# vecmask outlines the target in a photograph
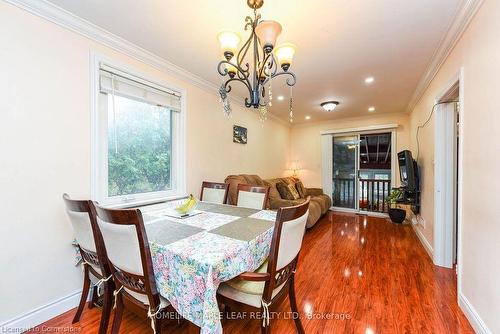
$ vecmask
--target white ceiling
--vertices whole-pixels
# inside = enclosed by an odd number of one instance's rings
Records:
[[[306,115],[312,116],[309,122],[346,117],[369,115],[368,107],[375,106],[377,114],[384,113],[404,112],[419,81],[446,32],[463,0],[266,0],[260,11],[264,19],[275,19],[283,25],[283,32],[278,42],[290,41],[297,45],[297,52],[292,69],[298,80],[293,92],[296,123],[303,122]],[[83,1],[67,0],[49,0],[53,3],[213,83],[220,84],[223,79],[217,74],[216,66],[221,57],[216,36],[221,30],[232,30],[240,33],[244,40],[247,33],[243,31],[244,17],[251,14],[245,0],[191,0],[187,1],[171,0],[87,0]],[[270,112],[282,118],[287,119],[288,100],[275,102]],[[282,95],[289,97],[289,91],[283,79],[273,80],[274,96]],[[340,100],[340,106],[332,113],[325,112],[318,105],[325,100]],[[369,85],[364,84],[364,77],[375,76],[375,84]]]

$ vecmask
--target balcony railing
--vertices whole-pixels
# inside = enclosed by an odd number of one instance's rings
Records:
[[[367,179],[360,179],[360,196],[359,204],[360,210],[370,211],[375,212],[388,212],[389,204],[385,202],[386,197],[388,196],[391,189],[391,180]]]
[[[337,207],[354,208],[356,207],[356,193],[359,193],[359,209],[364,211],[379,212],[383,213],[388,212],[388,203],[385,202],[386,197],[388,196],[391,189],[391,180],[369,179],[359,179],[359,189],[355,188],[356,179],[340,178],[333,178],[333,205]]]

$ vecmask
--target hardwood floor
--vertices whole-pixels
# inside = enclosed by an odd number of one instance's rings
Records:
[[[383,218],[367,218],[350,214],[330,213],[306,233],[296,276],[297,298],[306,333],[474,333],[457,304],[455,271],[434,266],[409,225],[396,225]],[[260,333],[260,321],[253,319],[234,319],[223,322],[224,333]],[[85,309],[79,324],[74,324],[74,332],[87,333],[97,333],[101,311],[95,309]],[[150,323],[146,318],[142,319],[130,313],[125,313],[121,329],[121,333],[151,333]],[[275,311],[282,311],[281,318],[273,321],[273,333],[294,333],[295,329],[293,319],[282,319],[291,310],[287,299]],[[58,327],[70,327],[73,314],[73,310],[47,322],[43,326]],[[164,326],[162,333],[187,333],[187,322],[174,323]]]

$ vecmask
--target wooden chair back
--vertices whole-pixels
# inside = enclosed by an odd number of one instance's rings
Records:
[[[92,274],[98,278],[109,277],[111,271],[108,263],[106,251],[101,234],[97,225],[96,214],[91,201],[87,200],[72,200],[69,195],[65,193],[62,197],[66,207],[66,211],[70,219],[78,244],[79,250],[83,260],[90,265]],[[95,272],[96,268],[98,268],[99,272]]]
[[[267,302],[271,301],[273,292],[275,289],[288,282],[289,278],[293,276],[295,272],[305,230],[306,223],[309,212],[309,208],[310,196],[305,202],[297,206],[281,208],[278,211],[272,239],[270,253],[268,261],[268,271],[270,278],[265,285],[263,297]]]
[[[228,195],[229,188],[229,184],[203,181],[201,190],[200,199],[202,201],[213,203],[222,204],[226,204]]]
[[[236,204],[237,206],[261,210],[266,208],[268,200],[270,188],[269,186],[257,186],[245,184],[238,184],[237,189],[237,199]]]
[[[139,209],[106,209],[93,202],[97,216],[97,223],[102,234],[113,276],[118,289],[123,287],[129,296],[137,300],[142,300],[146,295],[150,306],[157,307],[160,303],[159,294],[155,284],[152,260],[148,241],[141,212]]]

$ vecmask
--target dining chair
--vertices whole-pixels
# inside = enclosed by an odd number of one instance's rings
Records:
[[[97,222],[103,238],[116,288],[114,292],[116,308],[111,333],[118,334],[125,305],[123,300],[126,300],[132,309],[146,310],[154,333],[161,332],[162,319],[166,318],[166,309],[170,304],[167,299],[163,298],[159,293],[156,286],[151,255],[142,215],[139,209],[107,209],[93,203],[97,216]]]
[[[229,184],[223,183],[219,183],[203,181],[202,186],[200,198],[201,201],[219,204],[226,204],[228,195]]]
[[[238,184],[237,189],[237,195],[236,206],[261,210],[265,209],[267,205],[270,188],[269,186],[256,186],[245,184]]]
[[[75,323],[79,321],[87,300],[91,284],[91,275],[98,280],[93,287],[92,298],[89,304],[89,308],[92,308],[98,299],[99,288],[102,284],[104,293],[102,313],[99,330],[100,334],[106,333],[108,327],[112,306],[112,294],[114,289],[114,285],[111,279],[111,273],[102,237],[97,226],[95,210],[90,200],[72,200],[69,195],[65,193],[62,198],[66,207],[66,211],[70,219],[78,245],[77,246],[81,255],[84,275],[83,282],[83,288],[78,308],[72,322]]]
[[[270,309],[281,302],[288,294],[291,308],[294,313],[294,320],[298,333],[304,334],[304,329],[301,323],[296,300],[294,284],[294,278],[308,214],[308,210],[310,198],[308,197],[305,203],[296,206],[279,209],[275,223],[268,260],[254,272],[246,272],[231,280],[221,284],[218,290],[218,301],[232,310],[237,309],[247,312],[260,312],[262,321],[261,328],[261,333],[270,333]]]

